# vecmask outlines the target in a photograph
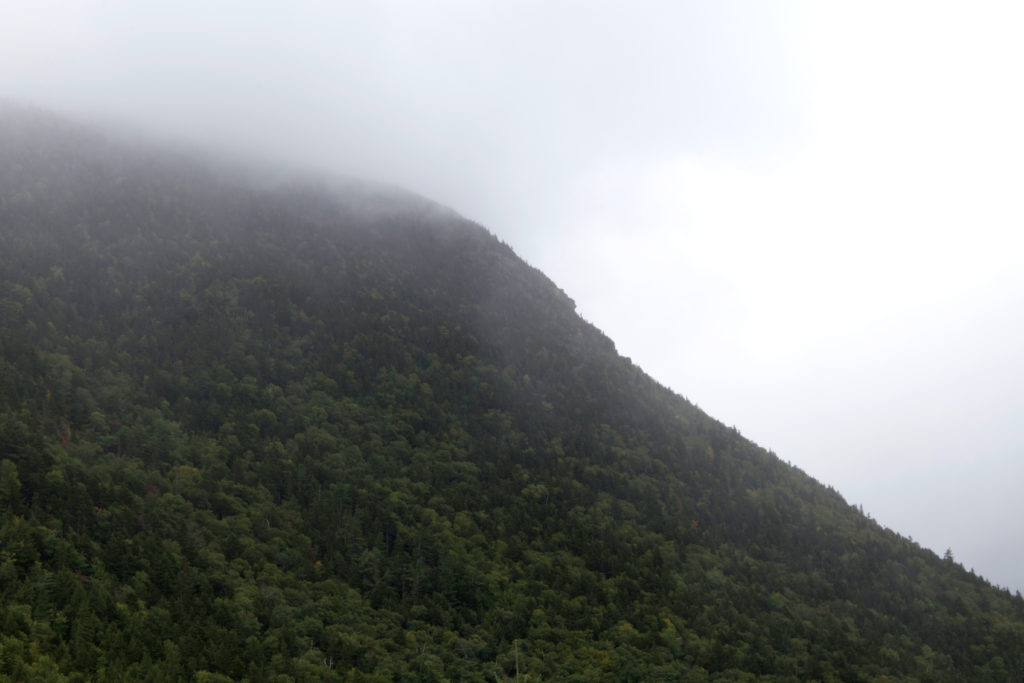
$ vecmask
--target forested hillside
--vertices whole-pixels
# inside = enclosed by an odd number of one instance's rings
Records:
[[[578,316],[569,297],[487,231],[428,201],[361,182],[246,181],[217,165],[139,150],[39,111],[2,104],[0,127],[0,680],[27,681],[821,680],[1020,681],[1024,672],[1024,602],[866,518],[836,494],[667,390],[617,354],[613,342]]]

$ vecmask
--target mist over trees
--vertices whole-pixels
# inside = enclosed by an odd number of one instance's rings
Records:
[[[1024,602],[874,522],[838,495],[656,383],[618,354],[612,341],[577,315],[571,298],[487,231],[420,197],[366,183],[243,180],[222,166],[110,143],[103,134],[35,110],[6,105],[0,111],[0,675],[15,680],[689,680],[1012,680],[1024,667]]]

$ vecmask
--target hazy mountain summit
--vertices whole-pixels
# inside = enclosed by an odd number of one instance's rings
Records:
[[[577,315],[572,300],[487,231],[444,208],[396,189],[351,181],[290,181],[112,141],[103,134],[34,109],[0,104],[0,677],[4,680],[697,680],[1020,680],[1024,667],[1024,602],[866,518],[842,498],[662,387],[617,353],[611,341]]]

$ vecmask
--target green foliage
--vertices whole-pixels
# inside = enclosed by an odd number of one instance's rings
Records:
[[[148,158],[39,113],[10,110],[0,128],[0,663],[0,680],[106,681],[509,680],[1010,680],[1024,669],[1024,602],[872,522],[820,484],[713,420],[618,356],[611,341],[576,315],[570,299],[485,231],[418,199],[363,186],[328,189],[299,184],[261,191],[188,163]]]

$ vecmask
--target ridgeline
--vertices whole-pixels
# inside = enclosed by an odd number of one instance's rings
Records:
[[[425,681],[429,680],[702,681],[1020,681],[1024,671],[1024,601],[870,520],[833,491],[708,416],[618,355],[611,340],[578,316],[570,298],[487,231],[432,203],[396,189],[356,182],[279,181],[109,140],[103,133],[24,106],[3,104],[0,118],[0,681]]]

